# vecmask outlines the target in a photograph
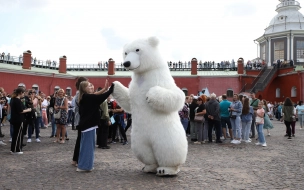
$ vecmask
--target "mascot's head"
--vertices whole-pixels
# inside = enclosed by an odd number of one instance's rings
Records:
[[[142,73],[152,69],[158,68],[162,66],[167,66],[165,62],[163,62],[158,50],[157,45],[158,47],[159,42],[158,38],[154,37],[151,37],[147,39],[140,39],[133,42],[125,45],[123,49],[124,64],[123,62],[123,64],[126,69],[133,71],[136,73]]]

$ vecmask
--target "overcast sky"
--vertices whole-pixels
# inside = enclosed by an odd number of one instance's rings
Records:
[[[188,61],[195,56],[198,60],[219,62],[223,60],[233,60],[243,56],[245,60],[257,58],[257,46],[253,40],[263,35],[265,29],[276,14],[275,9],[280,2],[276,0],[156,0],[24,0],[0,0],[0,52],[10,53],[11,55],[18,56],[25,50],[31,50],[33,57],[44,60],[49,59],[58,61],[60,56],[67,55],[67,64],[96,64],[100,61],[105,61],[112,57],[118,63],[122,62],[122,51],[123,45],[136,39],[157,36],[160,40],[160,48],[162,55],[166,61]],[[304,2],[299,0],[300,4]]]

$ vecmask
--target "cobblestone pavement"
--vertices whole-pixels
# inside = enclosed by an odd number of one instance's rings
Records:
[[[277,121],[273,121],[275,126],[271,133],[270,137],[266,137],[268,147],[255,146],[254,143],[248,144],[233,145],[229,143],[225,143],[220,145],[215,143],[199,145],[189,144],[189,150],[186,163],[182,166],[181,171],[176,177],[158,177],[153,174],[146,174],[141,171],[143,164],[136,159],[131,150],[130,145],[123,145],[119,143],[111,145],[111,149],[105,150],[96,148],[94,171],[87,173],[77,173],[75,167],[71,165],[71,161],[76,137],[76,132],[68,128],[69,136],[70,140],[63,144],[52,143],[54,139],[49,138],[51,129],[41,129],[41,143],[36,143],[33,138],[32,143],[27,143],[23,155],[10,155],[9,131],[9,127],[7,123],[2,129],[6,135],[3,139],[8,144],[5,146],[0,146],[0,190],[11,189],[58,189],[62,190],[77,189],[170,189],[304,189],[304,130],[299,130],[299,123],[296,124],[296,136],[292,141],[288,141],[286,137],[283,137],[285,133],[285,125]]]

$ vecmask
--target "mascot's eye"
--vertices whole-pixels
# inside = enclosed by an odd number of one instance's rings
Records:
[[[125,55],[127,55],[127,52],[125,52]]]
[[[136,49],[136,52],[139,52],[139,49]]]

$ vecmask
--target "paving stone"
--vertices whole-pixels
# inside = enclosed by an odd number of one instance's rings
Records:
[[[254,145],[256,141],[254,138],[252,143],[246,144],[234,145],[228,142],[221,144],[212,143],[212,144],[195,145],[189,142],[189,149],[186,163],[182,166],[181,171],[176,177],[159,177],[153,174],[146,174],[141,171],[143,164],[138,161],[131,150],[130,145],[123,145],[120,143],[112,144],[110,150],[105,150],[96,148],[94,171],[87,173],[80,173],[76,172],[76,167],[71,165],[71,161],[77,133],[68,128],[68,132],[70,140],[63,144],[52,143],[54,139],[49,138],[51,132],[51,128],[41,130],[41,143],[36,143],[34,140],[25,147],[23,155],[12,155],[9,153],[10,149],[9,136],[9,125],[2,126],[2,131],[6,134],[3,140],[9,145],[5,146],[0,146],[0,189],[20,189],[24,190],[31,189],[63,189],[67,190],[74,189],[191,189],[303,189],[304,185],[304,130],[298,130],[300,124],[296,123],[296,136],[292,141],[288,141],[284,136],[286,127],[281,123],[273,120],[274,126],[270,137],[266,136],[267,147],[263,147]]]

